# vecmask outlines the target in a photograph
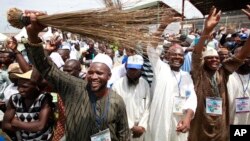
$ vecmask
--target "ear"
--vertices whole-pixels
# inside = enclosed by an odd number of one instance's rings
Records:
[[[111,70],[108,75],[108,81],[110,79],[112,75]]]

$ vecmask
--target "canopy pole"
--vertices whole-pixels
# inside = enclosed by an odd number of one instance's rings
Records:
[[[182,19],[181,29],[183,29],[183,26],[184,22],[183,24],[184,20],[184,10],[185,4],[185,0],[182,0],[182,15],[181,19]]]

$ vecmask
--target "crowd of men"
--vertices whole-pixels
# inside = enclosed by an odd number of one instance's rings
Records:
[[[45,14],[41,12],[26,11],[25,15],[29,17],[32,22],[26,28],[28,36],[27,40],[23,42],[25,50],[19,52],[17,40],[13,37],[8,38],[0,50],[0,107],[4,114],[1,123],[1,136],[7,140],[20,141],[32,141],[36,140],[43,141],[89,141],[167,141],[229,141],[229,124],[250,124],[250,38],[245,29],[233,33],[224,27],[214,31],[220,20],[221,12],[213,7],[209,15],[204,22],[204,28],[202,32],[192,32],[187,36],[179,36],[180,43],[173,42],[170,38],[161,45],[149,44],[135,47],[121,46],[116,51],[103,42],[96,43],[93,39],[81,40],[67,40],[57,32],[50,38],[41,39],[38,35],[46,28],[37,22],[37,17]],[[244,11],[250,21],[250,5]]]

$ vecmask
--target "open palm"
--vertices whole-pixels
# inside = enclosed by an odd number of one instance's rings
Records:
[[[207,33],[211,33],[211,32],[214,28],[219,22],[220,21],[221,11],[217,12],[216,8],[214,7],[212,7],[210,11],[209,15],[206,20],[205,23],[205,29]]]
[[[248,17],[250,21],[250,5],[247,5],[247,9],[242,9],[243,13],[244,12]]]

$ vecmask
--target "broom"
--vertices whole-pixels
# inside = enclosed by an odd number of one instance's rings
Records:
[[[110,2],[110,0],[107,0],[106,7],[107,8],[95,10],[88,10],[71,12],[63,13],[41,16],[38,17],[38,22],[43,25],[52,27],[66,31],[79,34],[85,36],[95,39],[102,40],[109,42],[117,42],[127,46],[128,47],[134,47],[139,41],[145,43],[156,43],[159,41],[161,34],[153,35],[148,34],[146,37],[144,32],[140,29],[149,26],[153,24],[162,24],[160,23],[167,25],[172,22],[177,20],[175,19],[173,9],[164,7],[156,7],[143,9],[139,10],[129,11],[121,10],[121,6],[118,0],[117,4]],[[11,8],[7,13],[7,17],[8,21],[12,26],[20,29],[29,24],[30,22],[28,17],[22,16],[23,12],[16,8]]]

